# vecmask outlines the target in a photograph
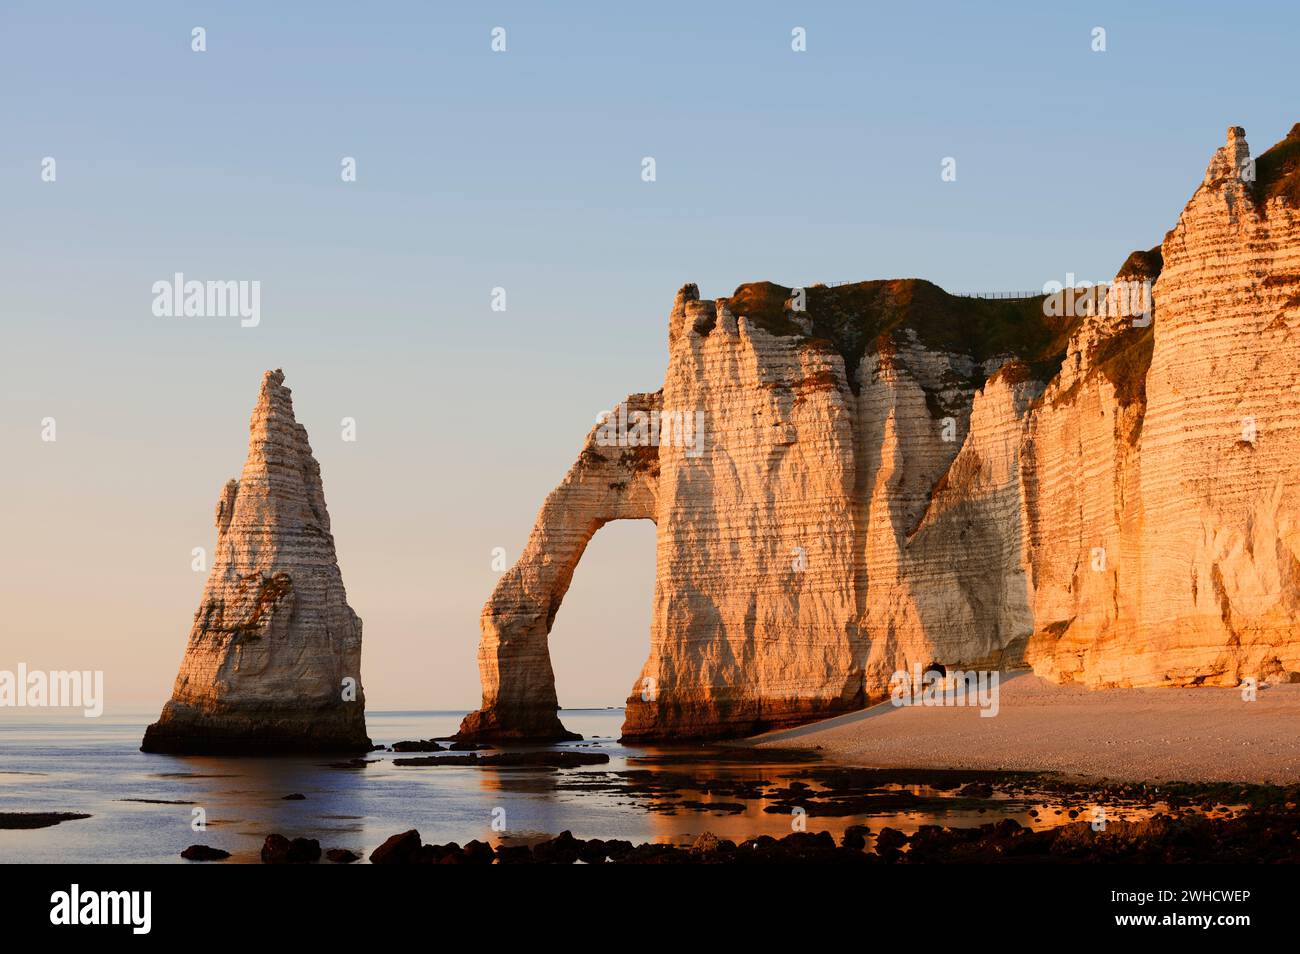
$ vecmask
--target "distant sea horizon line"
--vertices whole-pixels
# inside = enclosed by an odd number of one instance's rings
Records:
[[[77,721],[91,723],[108,719],[131,719],[144,718],[151,721],[157,718],[159,708],[129,708],[115,709],[107,706],[100,717],[86,718],[80,709],[60,707],[15,707],[6,709],[7,716],[27,716],[37,720],[43,717],[58,719],[75,717]],[[367,715],[436,715],[440,716],[463,715],[475,710],[477,705],[454,708],[366,708]],[[590,705],[559,707],[561,712],[584,712],[625,711],[626,705]]]

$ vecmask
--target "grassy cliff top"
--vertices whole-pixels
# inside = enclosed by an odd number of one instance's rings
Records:
[[[982,299],[951,295],[929,281],[917,279],[867,281],[831,287],[813,286],[806,289],[806,317],[812,320],[812,341],[825,341],[843,356],[850,379],[865,352],[889,347],[888,338],[910,329],[921,344],[929,348],[964,354],[979,362],[1008,353],[1032,366],[1043,365],[1042,372],[1051,377],[1063,359],[1069,334],[1078,320],[1072,317],[1053,318],[1044,315],[1044,296],[1025,299]],[[802,335],[800,327],[786,314],[785,303],[794,290],[769,282],[742,284],[728,300],[731,313],[745,316],[756,326],[776,335]]]
[[[1116,276],[1116,280],[1145,280],[1154,281],[1159,275],[1163,266],[1162,247],[1158,245],[1153,248],[1145,251],[1138,250],[1131,253],[1125,261]]]
[[[1273,198],[1282,197],[1287,204],[1293,207],[1300,207],[1300,123],[1296,123],[1284,139],[1256,158],[1256,179],[1253,185],[1254,198],[1261,204]]]

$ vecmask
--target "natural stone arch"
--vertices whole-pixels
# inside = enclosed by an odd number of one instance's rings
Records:
[[[607,521],[623,519],[656,519],[659,467],[658,447],[651,443],[628,446],[597,438],[603,431],[599,425],[591,430],[582,450],[562,482],[546,498],[521,557],[502,577],[480,615],[481,639],[478,656],[483,693],[481,708],[465,717],[457,737],[478,740],[553,741],[577,737],[565,729],[557,715],[558,704],[547,638],[587,543]],[[610,422],[661,410],[661,393],[632,395],[612,413]]]

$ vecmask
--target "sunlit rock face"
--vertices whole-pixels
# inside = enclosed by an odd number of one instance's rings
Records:
[[[240,480],[227,483],[216,506],[217,543],[211,569],[172,694],[158,721],[146,729],[143,751],[182,753],[256,753],[352,751],[368,749],[360,675],[362,622],[348,605],[334,548],[320,474],[303,427],[295,422],[290,390],[279,370],[265,374],[251,420],[248,456]]]
[[[594,427],[578,458],[562,482],[546,499],[523,553],[515,565],[503,575],[480,617],[482,636],[478,656],[483,686],[483,707],[466,718],[461,728],[462,737],[517,741],[546,741],[573,737],[560,723],[547,637],[578,562],[595,532],[609,520],[655,518],[659,470],[659,456],[655,446],[602,443]],[[627,412],[648,414],[661,408],[660,393],[630,395],[622,405]]]
[[[1300,213],[1296,206],[1300,164],[1300,127],[1251,165],[1244,132],[1235,126],[1210,164],[1203,182],[1164,241],[1148,370],[1140,392],[1116,396],[1103,375],[1075,418],[1090,449],[1076,457],[1091,477],[1079,482],[1078,544],[1107,547],[1105,572],[1079,571],[1071,594],[1062,556],[1042,563],[1058,582],[1051,599],[1040,599],[1039,621],[1049,633],[1036,641],[1031,661],[1040,673],[1097,685],[1234,685],[1246,677],[1288,679],[1300,668],[1300,499]],[[1074,506],[1054,506],[1046,517],[1048,528]],[[1114,419],[1113,434],[1103,433],[1104,415]]]
[[[674,311],[671,360],[663,391],[663,407],[703,413],[703,448],[661,443],[659,450],[657,564],[650,656],[628,701],[625,737],[670,737],[683,730],[692,735],[722,735],[738,726],[803,720],[853,704],[861,689],[855,674],[856,616],[853,575],[853,412],[841,357],[799,335],[773,336],[733,313],[726,302],[698,302],[694,286],[685,288]]]
[[[741,734],[856,708],[886,697],[893,673],[937,661],[951,668],[1033,668],[1043,676],[1100,686],[1225,684],[1300,676],[1300,515],[1296,495],[1300,462],[1300,132],[1251,164],[1243,133],[1234,127],[1181,218],[1159,248],[1131,255],[1108,290],[1009,301],[961,298],[916,279],[797,290],[759,282],[718,301],[701,300],[693,284],[679,291],[669,318],[669,367],[661,393],[629,399],[643,409],[703,415],[703,444],[665,442],[635,449],[601,446],[594,429],[576,465],[542,509],[525,552],[484,607],[480,659],[485,701],[461,728],[471,738],[562,738],[546,640],[583,547],[607,519],[648,518],[657,523],[657,573],[649,657],[627,700],[626,738],[669,739]]]

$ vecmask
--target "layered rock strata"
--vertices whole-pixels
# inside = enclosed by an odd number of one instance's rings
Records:
[[[669,369],[660,395],[628,399],[666,414],[702,414],[704,441],[601,448],[595,429],[569,475],[545,503],[520,562],[502,579],[483,612],[480,661],[485,701],[461,728],[469,738],[561,737],[547,639],[577,560],[594,531],[610,519],[647,518],[657,523],[657,571],[649,657],[628,698],[625,737],[662,739],[739,734],[860,707],[885,697],[893,674],[936,661],[963,669],[1031,667],[1043,676],[1095,686],[1235,684],[1246,678],[1300,680],[1300,126],[1253,164],[1242,131],[1234,127],[1177,224],[1159,248],[1131,255],[1110,287],[1013,301],[954,297],[919,279],[791,290],[767,282],[742,286],[730,297],[706,302],[692,284],[679,291],[669,318]]]
[[[547,497],[525,548],[516,564],[503,575],[480,617],[482,635],[478,655],[484,690],[483,707],[466,718],[460,732],[463,736],[518,741],[540,741],[577,738],[560,724],[547,638],[581,555],[595,532],[608,521],[618,519],[654,519],[657,510],[659,458],[657,446],[603,441],[597,426],[590,433],[579,456],[560,485]],[[660,411],[661,393],[630,395],[620,408],[623,417]]]
[[[291,396],[280,370],[265,373],[251,420],[248,456],[240,479],[227,482],[216,506],[217,543],[211,569],[172,694],[158,721],[148,727],[141,748],[148,752],[191,753],[241,753],[342,752],[368,749],[360,673],[362,623],[348,604],[336,556],[318,465],[313,456],[305,429],[295,421]]]

